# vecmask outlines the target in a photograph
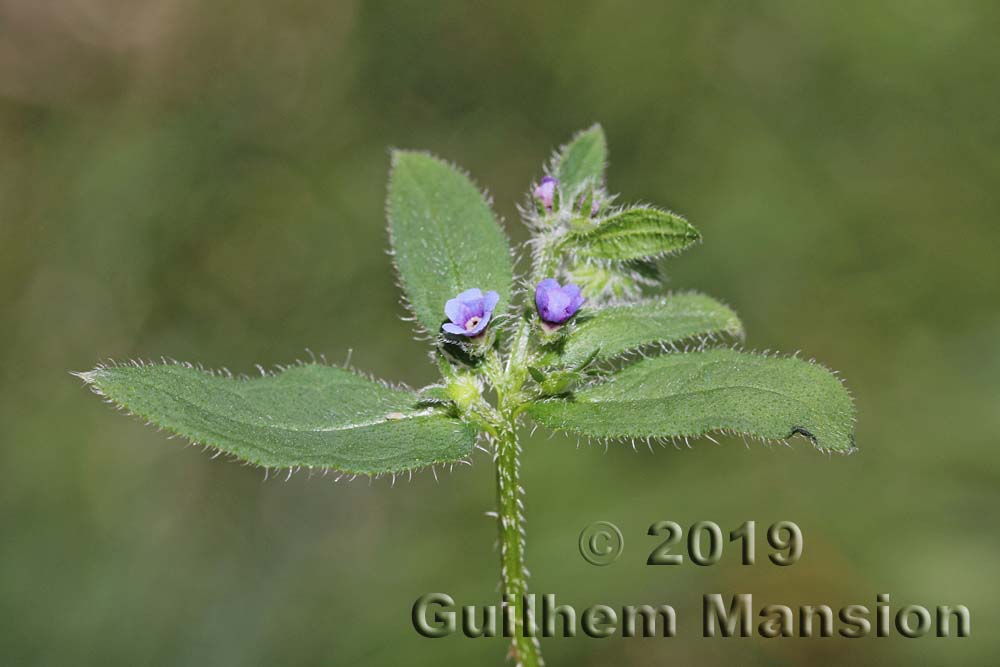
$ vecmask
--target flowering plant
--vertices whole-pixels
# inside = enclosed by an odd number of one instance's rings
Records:
[[[821,366],[795,358],[743,352],[732,344],[743,340],[742,323],[728,306],[695,292],[650,296],[659,281],[659,260],[701,241],[700,233],[681,216],[655,207],[617,205],[605,187],[606,141],[600,126],[593,126],[557,151],[521,211],[529,230],[530,270],[516,281],[510,246],[485,197],[462,171],[424,152],[394,151],[387,207],[393,254],[406,301],[419,330],[428,337],[442,376],[440,383],[417,390],[376,382],[351,370],[314,362],[291,366],[250,380],[174,362],[106,365],[80,375],[99,395],[160,427],[264,468],[335,470],[342,475],[393,476],[425,467],[468,462],[479,438],[489,445],[497,471],[497,510],[503,594],[518,606],[527,590],[517,427],[526,416],[544,426],[593,439],[653,443],[682,442],[721,431],[772,441],[801,436],[823,451],[846,452],[853,450],[853,403],[837,378]],[[520,611],[511,651],[519,665],[542,664],[537,640],[522,633]]]

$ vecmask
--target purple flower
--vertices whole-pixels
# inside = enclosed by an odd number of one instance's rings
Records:
[[[542,204],[546,210],[552,210],[556,188],[559,182],[558,179],[551,176],[545,176],[534,190],[534,195]]]
[[[535,291],[535,301],[541,318],[545,323],[558,325],[564,323],[577,312],[585,300],[581,295],[580,289],[577,285],[569,284],[561,286],[556,279],[548,278],[538,284]]]
[[[443,325],[443,329],[451,334],[469,337],[474,337],[483,332],[490,320],[494,310],[499,300],[499,294],[495,291],[489,291],[484,294],[478,287],[461,292],[456,298],[447,301],[445,307],[445,313],[451,321]]]

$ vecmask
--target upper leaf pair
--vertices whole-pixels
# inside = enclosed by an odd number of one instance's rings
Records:
[[[410,306],[423,329],[434,336],[442,324],[442,304],[470,287],[497,291],[500,296],[497,312],[502,312],[510,302],[513,271],[508,243],[487,201],[467,176],[436,158],[424,153],[396,151],[393,156],[388,202],[389,225],[397,269]],[[700,239],[700,235],[684,218],[649,207],[634,207],[618,212],[583,229],[572,230],[562,238],[561,249],[584,258],[623,261],[651,258],[676,251]],[[574,193],[587,184],[601,184],[606,160],[606,143],[599,125],[581,133],[556,156],[552,168],[563,192]]]

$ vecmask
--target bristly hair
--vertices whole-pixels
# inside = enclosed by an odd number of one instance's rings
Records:
[[[91,371],[71,371],[70,374],[82,380],[91,391],[106,403],[123,413],[142,420],[147,426],[168,434],[167,440],[182,439],[187,446],[198,447],[211,454],[212,461],[218,458],[263,470],[265,480],[269,479],[274,471],[284,471],[286,480],[299,471],[307,471],[310,479],[318,473],[325,477],[333,472],[335,481],[347,480],[352,481],[362,476],[374,480],[391,476],[394,485],[396,477],[406,474],[408,481],[416,473],[428,470],[437,478],[437,466],[446,467],[450,473],[456,464],[472,465],[472,454],[454,460],[438,461],[425,465],[394,471],[374,473],[339,469],[329,466],[297,465],[277,467],[246,459],[225,450],[212,443],[194,439],[173,431],[170,427],[136,413],[104,392],[97,384],[98,377],[103,371],[126,367],[139,369],[154,366],[175,366],[204,373],[213,377],[243,382],[248,382],[261,377],[274,377],[292,368],[311,366],[324,366],[345,370],[358,377],[392,390],[414,392],[410,386],[401,382],[393,383],[350,366],[350,353],[344,365],[330,364],[322,353],[318,357],[306,347],[310,360],[296,359],[288,364],[274,364],[270,370],[256,363],[257,376],[253,376],[246,373],[233,373],[227,368],[211,369],[197,363],[179,361],[170,357],[161,357],[159,361],[137,358],[124,361],[109,359],[99,363]],[[474,449],[481,448],[474,443]],[[477,440],[482,436],[477,434]]]

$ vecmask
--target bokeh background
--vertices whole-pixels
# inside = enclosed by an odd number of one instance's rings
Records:
[[[611,144],[610,188],[687,214],[707,241],[666,265],[672,288],[699,288],[737,307],[749,330],[748,346],[802,352],[842,371],[857,400],[859,455],[827,458],[799,439],[791,450],[727,440],[655,452],[586,446],[538,434],[526,443],[524,468],[533,588],[579,605],[670,602],[680,612],[679,638],[549,640],[545,646],[550,665],[761,665],[995,665],[1000,617],[999,353],[1000,233],[997,3],[964,1],[803,3],[653,2],[500,3],[138,0],[0,1],[0,504],[0,662],[6,665],[381,665],[502,664],[504,640],[420,639],[410,625],[410,606],[423,592],[446,591],[464,605],[492,602],[498,577],[490,459],[485,453],[438,481],[425,472],[408,483],[335,482],[300,474],[285,482],[184,446],[103,405],[68,374],[107,359],[170,356],[244,372],[321,353],[415,387],[433,381],[435,371],[404,321],[386,249],[383,203],[389,146],[428,148],[467,167],[490,191],[514,241],[525,239],[514,207],[554,146],[593,121],[602,121]],[[755,593],[755,603],[867,604],[886,591],[895,605],[965,603],[974,613],[971,639],[701,639],[700,600],[708,592]],[[805,533],[805,555],[794,567],[741,566],[732,547],[717,567],[647,568],[650,522],[715,520],[727,531],[745,521],[795,520]],[[610,568],[591,567],[577,554],[577,532],[596,519],[614,520],[626,533],[625,555]]]

